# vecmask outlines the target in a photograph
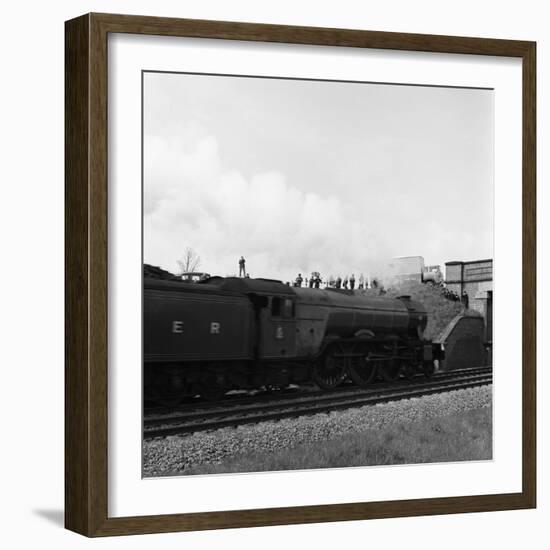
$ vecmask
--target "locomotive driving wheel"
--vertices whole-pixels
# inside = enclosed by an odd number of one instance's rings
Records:
[[[402,364],[399,360],[395,358],[390,358],[392,359],[384,360],[379,370],[382,377],[386,382],[392,382],[397,380],[400,376],[402,368]]]
[[[413,380],[416,375],[418,371],[419,373],[417,365],[409,361],[407,361],[404,365],[403,363],[402,371],[403,375],[409,380]]]
[[[347,363],[346,357],[343,356],[343,350],[338,346],[334,346],[327,351],[319,360],[314,363],[313,368],[313,380],[321,389],[330,390],[339,386],[345,379]]]
[[[356,356],[350,359],[348,371],[350,377],[354,383],[361,387],[365,387],[371,383],[376,375],[378,367],[378,362],[369,357],[371,353],[365,352],[365,354],[360,356]]]

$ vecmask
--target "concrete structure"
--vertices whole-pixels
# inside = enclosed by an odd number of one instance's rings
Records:
[[[393,258],[389,266],[392,278],[400,280],[412,280],[421,282],[422,278],[422,275],[425,265],[423,256],[406,256]]]
[[[402,257],[396,257],[392,259],[388,266],[389,270],[390,282],[397,282],[412,281],[421,282],[431,282],[438,285],[443,279],[439,265],[425,266],[424,256],[404,256]]]
[[[485,260],[467,261],[468,262],[456,261],[446,262],[445,267],[445,281],[448,289],[455,292],[468,302],[467,307],[479,312],[483,316],[485,327],[485,342],[492,343],[493,295],[493,259],[483,259]]]
[[[437,340],[438,343],[443,343],[445,352],[445,359],[439,364],[439,370],[444,371],[465,368],[473,368],[483,366],[490,365],[492,359],[489,347],[485,345],[485,324],[483,318],[475,314],[466,314],[455,317]]]

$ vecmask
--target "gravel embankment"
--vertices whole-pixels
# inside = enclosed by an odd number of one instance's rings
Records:
[[[155,476],[182,473],[191,465],[222,462],[239,454],[274,452],[300,444],[324,441],[348,433],[380,428],[392,423],[412,422],[490,406],[492,401],[492,386],[484,386],[422,397],[330,413],[243,426],[236,428],[225,428],[210,432],[161,438],[144,442],[144,476]]]

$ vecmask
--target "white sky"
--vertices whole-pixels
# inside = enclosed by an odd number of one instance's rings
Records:
[[[396,256],[423,255],[427,264],[493,257],[493,91],[483,90],[158,73],[144,73],[144,261],[174,271],[186,247],[192,247],[201,257],[201,271],[222,275],[237,274],[239,257],[244,254],[251,276],[290,280],[315,270],[325,276],[380,272],[387,259]]]

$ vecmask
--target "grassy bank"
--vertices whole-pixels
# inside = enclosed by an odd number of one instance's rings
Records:
[[[398,464],[476,460],[492,459],[492,407],[483,408],[420,422],[396,423],[379,430],[370,430],[348,435],[322,443],[297,446],[277,453],[246,455],[241,455],[221,464],[208,464],[193,466],[182,472],[188,474],[202,474],[288,470]]]

